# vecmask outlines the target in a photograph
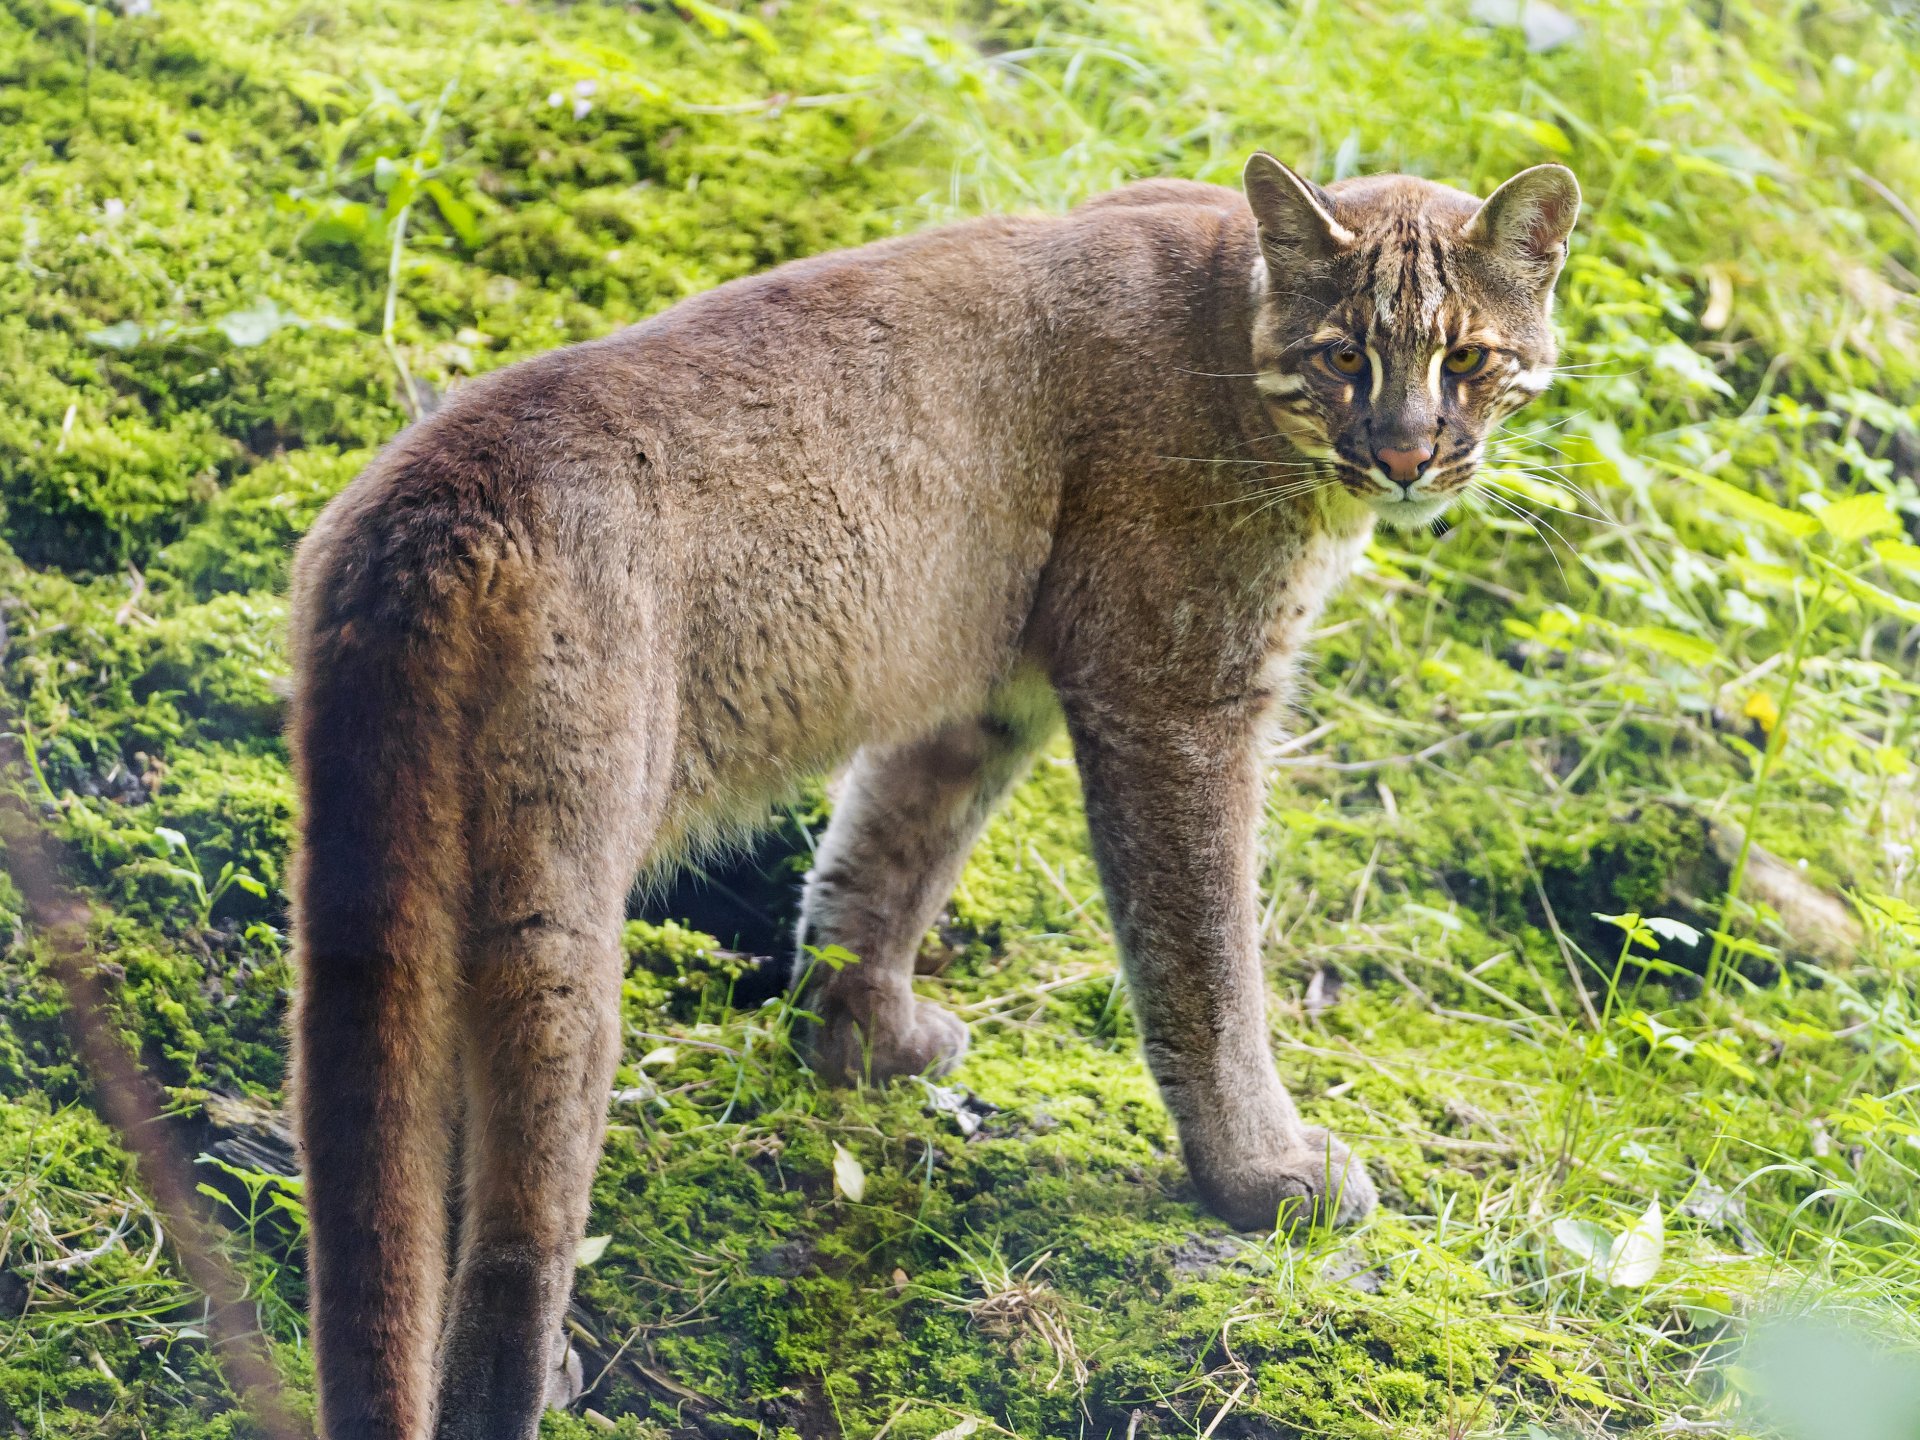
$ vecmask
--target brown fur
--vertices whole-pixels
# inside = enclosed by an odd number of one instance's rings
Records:
[[[1419,180],[1380,179],[1322,191],[1256,156],[1248,194],[1170,181],[1132,186],[1060,218],[985,219],[794,264],[690,300],[644,325],[492,374],[399,438],[325,513],[299,553],[293,601],[297,688],[292,731],[304,829],[293,890],[301,981],[295,1032],[323,1427],[334,1440],[531,1436],[538,1423],[616,1059],[622,905],[635,874],[748,827],[796,777],[854,759],[805,900],[807,939],[850,948],[862,963],[805,978],[817,1066],[831,1078],[887,1078],[953,1063],[965,1028],[909,991],[912,959],[989,811],[1063,714],[1083,773],[1089,820],[1149,1058],[1202,1196],[1233,1224],[1264,1228],[1294,1202],[1343,1218],[1372,1205],[1372,1185],[1338,1142],[1302,1124],[1269,1055],[1255,923],[1259,747],[1308,626],[1370,533],[1369,426],[1407,426],[1405,355],[1461,341],[1360,312],[1357,269],[1418,236],[1455,258],[1447,317],[1502,339],[1529,375],[1552,361],[1544,307],[1571,214],[1565,172],[1528,172],[1488,205]],[[1395,358],[1382,395],[1341,398],[1303,341],[1332,324],[1360,327]],[[1482,432],[1506,399],[1461,383],[1423,419],[1450,445]],[[447,1274],[457,1115],[462,1220]]]

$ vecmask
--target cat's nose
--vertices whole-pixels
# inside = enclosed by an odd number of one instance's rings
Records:
[[[1409,448],[1376,448],[1373,453],[1375,458],[1393,481],[1405,484],[1418,479],[1433,456],[1435,450],[1430,444]]]

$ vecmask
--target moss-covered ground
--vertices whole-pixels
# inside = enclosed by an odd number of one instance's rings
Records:
[[[823,1092],[789,1055],[783,1005],[735,1003],[755,981],[700,933],[636,920],[624,1063],[574,1318],[592,1389],[550,1436],[1197,1437],[1766,1434],[1740,1344],[1766,1318],[1817,1310],[1920,1347],[1916,709],[1920,631],[1919,37],[1905,5],[1591,2],[1552,8],[1388,0],[1008,0],[574,4],[465,0],[0,0],[0,716],[12,790],[77,854],[129,1039],[219,1160],[203,1164],[291,1386],[305,1394],[298,1193],[263,1148],[221,1147],[236,1097],[269,1113],[281,1089],[288,780],[279,733],[286,554],[321,505],[418,406],[484,369],[628,322],[718,281],[793,257],[989,208],[1055,208],[1142,174],[1230,179],[1255,144],[1320,177],[1397,168],[1482,187],[1543,158],[1575,166],[1588,200],[1561,293],[1567,364],[1559,389],[1508,433],[1486,495],[1446,538],[1382,539],[1326,622],[1273,787],[1264,879],[1274,1047],[1309,1116],[1354,1139],[1383,1185],[1383,1211],[1355,1232],[1233,1236],[1197,1207],[1134,1042],[1065,754],[1048,756],[987,837],[928,951],[926,990],[971,1018],[976,1048],[947,1089]],[[64,1041],[42,946],[0,877],[0,1427],[22,1435],[198,1440],[247,1435],[201,1339],[200,1316]],[[1764,906],[1725,902],[1705,829],[1730,822],[1848,903],[1862,930],[1841,964],[1821,963]],[[1830,1440],[1866,1440],[1833,1395]],[[801,853],[817,805],[782,824]]]

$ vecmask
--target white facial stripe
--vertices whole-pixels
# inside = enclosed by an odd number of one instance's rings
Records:
[[[1274,372],[1262,372],[1255,377],[1255,384],[1257,389],[1270,396],[1279,397],[1297,394],[1306,388],[1306,380],[1302,375]]]
[[[1436,407],[1441,405],[1443,400],[1441,385],[1441,368],[1446,352],[1436,349],[1431,357],[1428,369],[1428,392]]]
[[[1519,371],[1512,378],[1512,383],[1534,395],[1542,394],[1551,382],[1553,370],[1551,366],[1538,366]]]
[[[1371,395],[1377,400],[1383,394],[1384,376],[1384,363],[1380,354],[1370,340],[1364,348],[1369,363],[1372,383]]]

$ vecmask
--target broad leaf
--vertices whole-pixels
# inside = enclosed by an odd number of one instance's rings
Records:
[[[1808,539],[1820,531],[1820,523],[1814,517],[1779,505],[1690,467],[1671,465],[1673,471],[1694,484],[1727,513],[1737,518],[1758,523],[1797,539]]]
[[[274,300],[262,297],[250,306],[226,313],[215,320],[214,325],[231,344],[244,349],[260,345],[284,328],[301,323],[298,316],[281,309]]]
[[[1598,1277],[1603,1276],[1614,1239],[1606,1229],[1592,1222],[1570,1219],[1560,1219],[1553,1222],[1552,1233],[1559,1243],[1583,1262],[1588,1272]]]
[[[1816,555],[1813,562],[1825,573],[1858,599],[1909,623],[1920,624],[1920,602],[1911,601],[1872,584]]]
[[[1899,522],[1886,497],[1876,492],[1868,492],[1837,501],[1821,509],[1816,516],[1819,524],[1830,534],[1841,541],[1858,541],[1899,528]]]
[[[1621,637],[1692,667],[1704,669],[1717,665],[1721,658],[1720,648],[1705,639],[1663,626],[1635,626],[1622,628]]]
[[[121,351],[131,350],[139,345],[145,337],[145,328],[138,323],[127,319],[102,328],[86,332],[85,338],[94,345]]]

